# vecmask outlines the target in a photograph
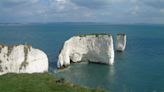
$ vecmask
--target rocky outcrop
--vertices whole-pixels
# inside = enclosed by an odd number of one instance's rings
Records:
[[[7,73],[41,73],[47,71],[48,71],[48,59],[46,54],[42,51],[38,49],[35,49],[28,45],[16,45],[12,46],[0,45],[0,75]]]
[[[117,33],[117,40],[116,49],[117,51],[121,51],[121,52],[125,50],[126,46],[126,35],[124,34],[119,33],[118,35]]]
[[[75,36],[66,41],[65,42],[63,47],[59,55],[58,63],[57,64],[58,68],[69,65],[72,62],[88,61],[90,62],[101,63],[108,64],[112,65],[114,62],[114,55],[113,40],[112,35],[108,34],[86,34],[88,35],[83,35]]]

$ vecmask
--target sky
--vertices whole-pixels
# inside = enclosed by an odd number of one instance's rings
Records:
[[[28,23],[35,22],[39,23],[60,22],[101,22],[117,24],[123,24],[144,23],[149,23],[164,24],[164,0],[0,0],[0,23],[17,23],[15,22],[22,23]]]

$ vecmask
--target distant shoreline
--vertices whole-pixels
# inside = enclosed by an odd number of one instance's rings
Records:
[[[14,23],[7,22],[3,22],[5,23],[1,22],[0,25],[31,25],[46,24],[66,24],[70,25],[74,24],[75,25],[80,25],[78,24],[83,25],[164,25],[164,24],[149,23],[114,23],[100,22],[41,22],[43,23],[35,22],[23,22],[25,23],[17,22],[12,22]]]

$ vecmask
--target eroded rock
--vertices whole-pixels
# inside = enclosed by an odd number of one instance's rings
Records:
[[[112,35],[108,34],[88,34],[86,35],[74,36],[65,42],[63,47],[59,55],[58,63],[57,64],[58,68],[69,65],[72,62],[70,61],[75,62],[86,61],[98,63],[102,63],[112,65],[114,62],[114,55],[113,40]]]
[[[0,45],[0,75],[7,73],[41,73],[47,71],[48,71],[48,59],[46,54],[42,51],[38,49],[33,48],[29,45],[14,45],[12,46]]]
[[[117,34],[117,39],[116,50],[119,51],[123,52],[125,50],[126,46],[126,35],[121,33]]]

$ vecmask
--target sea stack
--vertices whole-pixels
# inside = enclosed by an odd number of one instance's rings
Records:
[[[29,45],[14,45],[12,46],[0,45],[0,75],[2,75],[8,73],[42,73],[48,71],[48,59],[46,54],[42,51],[38,49],[33,48]]]
[[[88,61],[89,62],[100,63],[112,65],[114,62],[114,52],[113,43],[113,39],[111,34],[86,34],[84,35],[74,36],[65,42],[61,51],[58,58],[58,62],[57,64],[58,68],[60,68],[68,65],[72,62]]]
[[[126,46],[126,35],[122,33],[118,33],[120,34],[117,34],[117,39],[116,50],[122,52],[125,50]]]

